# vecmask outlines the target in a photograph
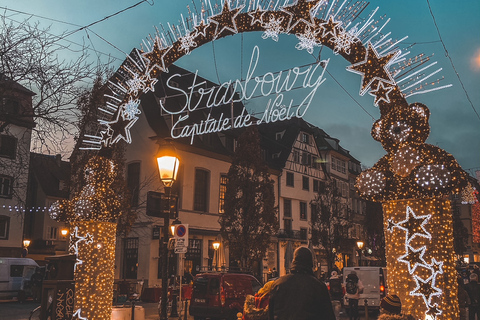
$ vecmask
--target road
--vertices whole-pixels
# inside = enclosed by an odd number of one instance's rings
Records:
[[[15,300],[0,300],[0,318],[3,320],[29,320],[30,312],[41,304],[31,301],[33,300],[28,300],[24,303],[20,303]],[[159,318],[158,311],[157,306],[158,308],[158,303],[148,303],[140,302],[136,305],[143,307],[145,312],[145,316],[144,320],[158,320]],[[341,313],[339,319],[349,319],[343,309]],[[364,313],[361,313],[360,320],[366,320]],[[370,315],[368,320],[374,320],[378,317]],[[193,320],[192,316],[187,315],[187,320]],[[183,312],[181,318],[183,320]],[[176,316],[175,319],[179,319]]]

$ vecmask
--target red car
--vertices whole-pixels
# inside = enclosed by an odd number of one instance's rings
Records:
[[[262,286],[256,278],[249,274],[229,273],[206,273],[199,274],[195,277],[189,312],[192,317],[196,320],[213,319],[237,319],[236,314],[243,311],[243,306],[245,301],[245,297],[249,294],[254,295]]]

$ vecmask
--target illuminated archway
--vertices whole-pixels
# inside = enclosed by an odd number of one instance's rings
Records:
[[[256,1],[231,7],[229,0],[224,0],[222,8],[214,9],[208,0],[203,0],[201,13],[191,14],[191,26],[183,19],[183,26],[171,27],[170,41],[159,33],[145,51],[134,49],[110,81],[111,94],[107,95],[107,105],[101,109],[104,119],[99,121],[103,128],[100,136],[89,136],[85,149],[97,149],[110,146],[121,140],[131,142],[130,129],[138,119],[140,98],[143,93],[153,91],[159,75],[181,57],[204,44],[231,35],[253,31],[263,31],[262,38],[278,39],[278,35],[284,33],[295,35],[298,39],[297,49],[312,52],[314,47],[324,45],[351,63],[347,70],[361,75],[360,95],[367,93],[374,97],[374,102],[380,109],[381,118],[373,124],[372,137],[379,141],[387,152],[372,168],[363,172],[357,181],[357,188],[362,197],[383,203],[387,249],[388,284],[390,292],[400,296],[404,304],[404,309],[419,318],[454,319],[458,314],[450,202],[445,198],[452,192],[457,192],[466,185],[466,175],[452,155],[437,147],[424,143],[429,133],[429,109],[421,103],[408,104],[397,82],[419,73],[408,68],[419,61],[409,60],[396,47],[398,43],[390,40],[387,34],[382,34],[383,27],[370,16],[359,24],[353,24],[353,20],[366,8],[366,1],[352,3],[334,1],[330,4],[320,0],[298,0],[288,5],[278,6],[279,1],[267,11]],[[324,19],[318,18],[320,11]]]

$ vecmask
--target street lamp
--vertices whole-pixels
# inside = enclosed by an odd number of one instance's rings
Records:
[[[357,247],[359,250],[359,266],[361,266],[362,254],[362,250],[364,246],[364,242],[360,240],[358,241],[357,242]]]
[[[68,229],[67,228],[63,228],[62,230],[61,228],[61,235],[64,237],[66,237],[68,233]]]
[[[163,232],[163,241],[162,246],[163,250],[162,273],[162,298],[161,305],[160,320],[167,320],[168,318],[167,314],[168,284],[168,250],[170,202],[171,188],[175,181],[177,176],[179,165],[179,159],[175,148],[169,140],[165,140],[163,144],[160,145],[160,150],[156,157],[160,179],[164,186],[168,204],[168,212],[163,212],[164,219]]]
[[[214,252],[216,258],[215,259],[215,270],[218,270],[218,250],[220,247],[220,242],[217,240],[215,240],[212,244],[213,247],[215,251]]]
[[[21,255],[24,259],[27,255],[28,253],[28,246],[30,245],[31,241],[27,239],[24,239],[23,242],[23,247]]]

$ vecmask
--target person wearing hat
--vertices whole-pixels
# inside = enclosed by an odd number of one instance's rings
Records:
[[[402,306],[400,298],[396,295],[392,294],[393,295],[388,295],[381,300],[380,305],[380,315],[377,320],[415,320],[411,315],[406,315],[401,313]]]
[[[299,320],[312,320],[316,319],[329,320],[335,320],[335,316],[327,287],[314,276],[313,269],[313,258],[312,253],[308,247],[300,247],[295,250],[292,264],[291,273],[283,276],[275,281],[271,290],[269,304],[269,320],[288,320],[292,319]]]

